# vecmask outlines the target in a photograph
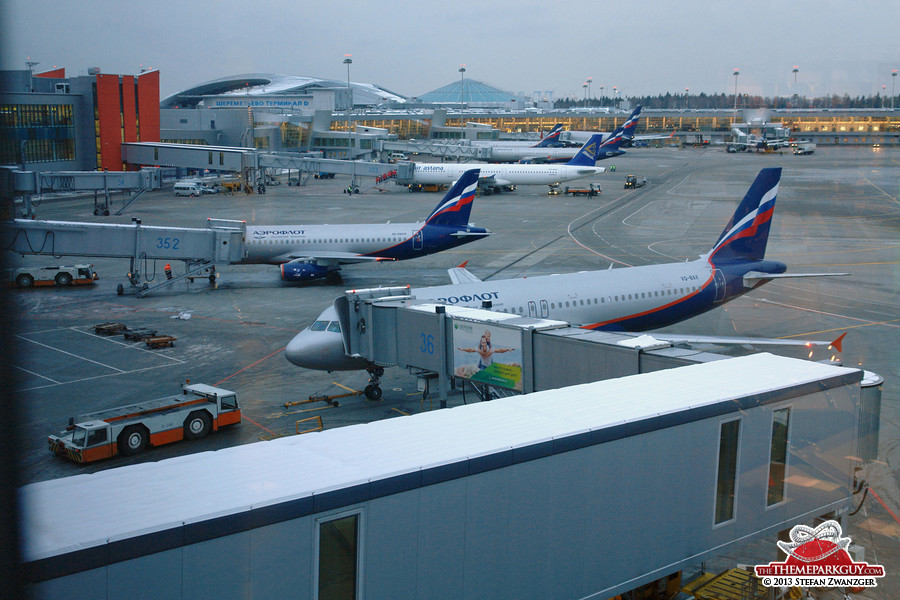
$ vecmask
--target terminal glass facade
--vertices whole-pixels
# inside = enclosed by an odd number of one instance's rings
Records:
[[[0,164],[8,165],[26,163],[69,161],[75,159],[75,132],[72,106],[67,104],[56,105],[36,104],[0,104]]]

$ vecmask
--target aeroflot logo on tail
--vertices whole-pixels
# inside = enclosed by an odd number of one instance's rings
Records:
[[[266,237],[270,235],[275,236],[292,236],[303,235],[305,232],[305,230],[276,230],[253,230],[253,238],[261,238]]]

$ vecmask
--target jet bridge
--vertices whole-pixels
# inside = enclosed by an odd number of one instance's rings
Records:
[[[469,143],[449,143],[445,141],[431,140],[411,140],[407,142],[391,141],[383,141],[379,142],[382,152],[398,151],[408,153],[421,153],[435,156],[473,159],[488,161],[492,158],[492,147],[485,145],[477,145]]]
[[[443,405],[446,401],[450,387],[460,380],[471,384],[482,399],[549,389],[724,358],[718,355],[673,347],[670,343],[626,333],[599,332],[572,327],[566,322],[416,300],[405,286],[348,291],[334,303],[341,325],[346,355],[365,358],[379,368],[394,366],[410,369],[421,378],[427,394],[432,380],[437,380],[439,397]],[[484,298],[483,303],[489,307],[490,299]]]
[[[450,388],[460,381],[473,389],[481,400],[560,388],[568,386],[726,359],[725,355],[691,349],[635,333],[595,331],[571,326],[565,322],[489,310],[491,298],[481,299],[485,309],[475,309],[415,299],[408,286],[347,291],[333,302],[341,327],[346,355],[365,358],[376,366],[370,372],[377,387],[378,370],[388,366],[407,368],[421,379],[424,395],[430,393],[430,382],[437,379],[440,404],[445,408]],[[868,372],[860,391],[859,456],[865,461],[876,460],[880,420],[882,377]],[[478,353],[481,344],[484,356]]]
[[[321,172],[350,175],[354,186],[356,177],[378,177],[398,168],[393,165],[382,163],[321,158],[321,152],[267,152],[251,148],[195,145],[151,142],[122,143],[123,159],[130,164],[183,167],[236,172],[242,173],[245,181],[253,183],[261,179],[266,169],[299,170],[299,185],[304,185],[313,174]]]
[[[133,219],[131,224],[104,224],[18,219],[0,224],[0,237],[4,249],[24,255],[81,256],[87,257],[126,258],[130,260],[129,279],[130,291],[141,297],[159,288],[209,272],[212,282],[215,265],[240,263],[243,253],[245,222],[209,219],[207,229],[151,226],[142,226],[140,219]],[[146,278],[150,262],[155,260],[184,261],[185,271],[152,285]],[[126,291],[121,283],[117,289],[120,295]]]
[[[110,205],[110,191],[132,191],[131,195],[123,201],[123,206],[115,214],[121,214],[124,210],[147,190],[159,189],[162,185],[159,169],[151,168],[144,168],[138,171],[51,171],[47,172],[25,171],[7,168],[0,168],[0,195],[5,198],[25,197],[25,217],[32,217],[31,196],[45,193],[71,191],[86,191],[103,192],[105,200],[102,204],[98,202],[95,195],[95,215],[102,214],[109,215]]]

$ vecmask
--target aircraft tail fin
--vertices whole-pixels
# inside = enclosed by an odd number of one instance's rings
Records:
[[[626,153],[620,148],[623,146],[630,146],[639,120],[639,117],[642,107],[638,105],[624,124],[612,132],[606,140],[600,146],[598,154],[598,160],[616,156]]]
[[[465,227],[468,223],[480,173],[480,169],[471,169],[464,173],[442,199],[426,220],[426,224],[431,225],[456,226]]]
[[[595,134],[586,142],[575,156],[566,164],[573,166],[594,166],[599,156],[599,150],[602,138],[602,134]]]
[[[628,120],[622,126],[622,136],[629,139],[634,136],[635,131],[639,121],[640,115],[642,109],[641,105],[637,105]]]
[[[537,148],[550,147],[557,144],[562,130],[563,124],[558,122],[550,131],[550,132],[535,145],[533,147]]]
[[[708,255],[712,264],[739,261],[758,261],[764,259],[782,168],[762,168],[714,246]]]

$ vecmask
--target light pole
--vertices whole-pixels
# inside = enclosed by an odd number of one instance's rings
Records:
[[[602,108],[603,104],[603,94],[604,88],[605,86],[601,84],[600,87],[601,92],[600,101],[600,105]]]
[[[584,93],[584,103],[585,109],[587,106],[587,91],[588,85],[585,81],[582,85]]]
[[[350,66],[352,63],[352,54],[345,54],[345,59],[344,57],[343,63],[347,65],[347,83],[349,103],[348,114],[349,115],[349,111],[351,110],[353,105],[352,98],[352,90],[350,82]],[[348,118],[348,127],[349,125],[349,117]]]
[[[614,109],[618,110],[618,93],[617,86],[613,86],[614,96],[615,94],[614,103]]]
[[[348,97],[347,120],[348,143],[346,156],[348,157],[352,156],[351,147],[352,138],[351,127],[351,112],[353,104],[352,93],[352,89],[350,83],[350,66],[352,63],[352,54],[345,54],[344,57],[343,63],[347,65],[347,79]]]
[[[40,62],[31,60],[30,57],[27,57],[26,64],[28,68],[30,73],[30,77],[29,81],[30,85],[30,92],[33,92],[33,71],[35,66]]]
[[[882,85],[882,109],[886,108],[885,107],[885,102],[884,98],[886,91],[886,85]]]
[[[898,69],[893,69],[891,74],[892,78],[892,87],[891,106],[892,110],[894,110],[895,85],[896,78],[898,73]]]
[[[464,102],[464,74],[466,71],[465,64],[461,64],[459,68],[459,72],[461,76],[460,97],[461,108]]]
[[[800,68],[796,65],[793,66],[794,84],[794,100],[795,108],[798,103],[798,96],[796,88],[797,80],[797,75]]]
[[[738,77],[740,73],[738,68],[735,68],[733,73],[735,85],[734,90],[734,119],[736,122],[737,108],[737,83]]]
[[[685,102],[684,107],[686,111],[688,108],[688,101],[689,87],[685,87]]]
[[[588,91],[588,97],[591,98],[592,98],[591,91],[592,77],[588,77],[587,79]]]

